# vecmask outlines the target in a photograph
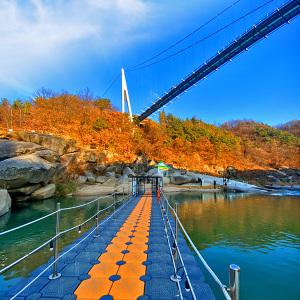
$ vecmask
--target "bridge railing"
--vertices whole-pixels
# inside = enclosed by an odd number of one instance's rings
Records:
[[[72,250],[93,234],[97,238],[99,235],[99,227],[104,224],[110,219],[113,218],[117,211],[121,209],[131,198],[131,194],[119,200],[116,199],[116,193],[98,197],[86,203],[70,207],[60,208],[60,203],[57,203],[57,209],[49,214],[8,230],[0,232],[0,237],[8,234],[36,223],[55,215],[56,215],[56,222],[55,224],[56,234],[48,239],[47,241],[41,244],[31,251],[1,269],[0,270],[0,274],[2,274],[20,263],[47,246],[50,246],[50,251],[54,250],[53,261],[41,272],[24,287],[11,298],[11,300],[15,299],[18,296],[31,285],[48,270],[53,266],[53,271],[49,278],[50,279],[56,279],[61,276],[58,272],[58,261]],[[60,214],[62,212],[86,207],[96,203],[97,201],[97,208],[94,214],[82,222],[61,231],[60,228],[60,223],[61,219]],[[92,221],[93,220],[97,221],[95,227],[89,230],[87,235],[79,239],[77,243],[70,248],[59,255],[59,240],[62,236],[71,231],[76,230],[81,234],[81,227]],[[113,197],[113,202],[109,205],[101,209],[100,208],[100,200]],[[104,212],[109,211],[107,210],[112,209],[112,213],[107,217],[102,220],[102,222],[99,222],[99,215]],[[119,204],[119,207],[116,209]]]
[[[193,242],[180,220],[177,213],[177,202],[175,205],[175,210],[169,202],[165,194],[162,192],[162,197],[161,206],[164,217],[169,244],[170,246],[169,232],[173,242],[172,248],[173,256],[174,274],[172,280],[177,281],[180,295],[183,300],[180,283],[181,277],[178,273],[178,269],[176,265],[176,260],[179,262],[186,278],[185,287],[186,290],[190,290],[193,299],[197,299],[186,267],[184,261],[183,256],[181,253],[180,246],[178,242],[178,232],[179,226],[184,236],[210,275],[217,284],[221,290],[226,300],[239,300],[239,276],[240,270],[239,266],[234,264],[230,264],[229,269],[229,286],[225,285],[221,281],[205,260]],[[173,215],[175,223],[172,227],[170,220],[170,213]]]

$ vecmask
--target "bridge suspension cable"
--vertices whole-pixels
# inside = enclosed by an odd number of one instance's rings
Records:
[[[214,16],[205,22],[188,34],[186,35],[182,38],[171,44],[171,45],[155,54],[147,59],[131,67],[127,68],[128,71],[133,71],[141,68],[137,68],[149,62],[167,52],[171,49],[175,47],[187,39],[192,36],[206,26],[211,23],[219,17],[242,1],[243,0],[237,0],[219,12]]]
[[[138,68],[134,69],[135,70],[144,69],[162,62],[167,60],[180,54],[207,40],[221,32],[235,24],[249,16],[253,14],[259,10],[265,7],[271,3],[275,1],[276,0],[270,0],[246,13],[238,18],[232,21],[224,26],[209,34],[205,36],[199,40],[175,52],[171,54],[153,62],[145,65],[143,65]]]
[[[119,78],[120,76],[119,72],[114,78],[113,76],[113,78],[110,82],[106,89],[104,91],[102,95],[101,96],[102,99],[108,92],[116,82]]]
[[[215,56],[194,71],[179,83],[166,92],[165,94],[156,100],[154,104],[147,109],[138,117],[139,121],[142,121],[176,97],[191,87],[211,73],[215,71],[229,61],[259,41],[289,21],[299,15],[300,11],[300,0],[293,0],[288,2],[278,9],[265,19],[255,25],[226,47],[218,52]]]

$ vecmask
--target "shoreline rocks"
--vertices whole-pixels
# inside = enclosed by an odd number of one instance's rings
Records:
[[[0,139],[0,187],[8,191],[12,201],[24,201],[32,199],[45,199],[55,195],[55,184],[57,184],[57,193],[62,190],[59,185],[72,184],[72,192],[78,187],[78,193],[95,195],[113,192],[119,187],[120,191],[124,190],[127,192],[131,176],[138,174],[161,176],[161,172],[155,167],[156,163],[143,155],[137,157],[134,163],[115,162],[109,164],[111,152],[105,150],[78,148],[75,141],[50,135],[26,132],[14,132],[5,134],[4,139]],[[253,170],[247,171],[231,170],[229,188],[247,190],[251,189],[254,185],[261,186],[271,184],[275,186],[282,184],[292,186],[300,183],[300,171],[283,168],[276,170]],[[186,188],[183,185],[207,186],[215,184],[221,186],[223,182],[223,178],[175,168],[171,166],[163,178],[164,187],[170,186],[174,189]],[[246,182],[255,184],[251,185],[242,182],[244,177]]]
[[[10,189],[20,188],[29,184],[33,184],[42,183],[47,184],[54,174],[55,173],[56,165],[45,160],[39,157],[34,154],[27,154],[7,159],[0,162],[0,186]]]
[[[50,198],[54,196],[56,189],[56,188],[55,184],[49,184],[36,190],[31,194],[31,196],[33,199],[40,200]]]
[[[11,203],[12,203],[10,196],[7,190],[5,189],[0,189],[0,216],[1,216],[9,212],[11,207]]]

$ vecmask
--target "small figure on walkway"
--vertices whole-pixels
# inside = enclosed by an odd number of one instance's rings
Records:
[[[157,201],[159,201],[160,200],[161,192],[159,187],[157,190]]]
[[[227,181],[225,179],[224,188],[223,186],[224,191],[227,191],[228,187],[227,185]]]
[[[216,180],[214,180],[213,183],[214,189],[216,189]]]

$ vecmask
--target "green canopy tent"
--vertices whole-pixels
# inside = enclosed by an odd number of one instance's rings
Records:
[[[166,176],[166,172],[169,170],[169,166],[168,166],[162,162],[158,162],[160,163],[156,164],[155,168],[157,169],[157,173],[161,176]]]
[[[169,170],[169,167],[165,164],[163,162],[160,162],[155,166],[160,170],[166,171]]]

